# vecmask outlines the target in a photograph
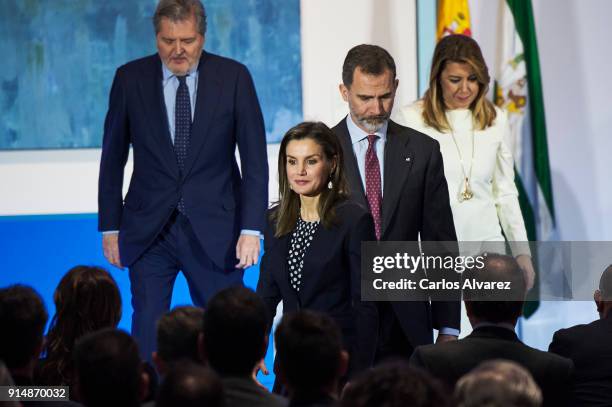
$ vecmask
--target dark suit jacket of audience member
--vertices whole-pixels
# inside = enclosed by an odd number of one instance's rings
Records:
[[[310,245],[306,251],[302,273],[302,281],[299,293],[290,284],[287,262],[291,233],[279,238],[274,237],[275,225],[269,220],[265,233],[264,244],[265,251],[260,268],[261,272],[257,292],[263,299],[269,311],[270,319],[275,315],[277,305],[282,300],[284,313],[298,310],[302,308],[326,313],[336,321],[341,329],[347,349],[351,355],[350,373],[364,369],[373,364],[376,348],[378,317],[376,306],[372,303],[361,301],[360,257],[362,241],[375,240],[373,220],[370,214],[357,204],[350,202],[339,203],[336,209],[337,225],[329,229],[319,226]]]
[[[504,359],[516,362],[523,366],[533,375],[534,379],[541,388],[544,400],[544,406],[562,406],[567,405],[573,378],[573,363],[568,359],[532,348],[522,343],[514,332],[506,328],[493,326],[484,326],[476,329],[466,338],[453,342],[418,347],[409,361],[411,365],[423,368],[452,388],[459,378],[474,368],[483,361],[494,359]]]
[[[381,241],[417,241],[420,233],[421,241],[457,241],[447,186],[443,170],[443,163],[438,142],[430,137],[412,129],[400,125],[389,120],[384,155],[384,170],[380,172],[384,179],[382,210],[382,230]],[[407,339],[413,347],[433,342],[432,328],[439,329],[443,327],[460,329],[460,300],[454,301],[420,302],[414,301],[395,301],[390,303]],[[368,209],[366,196],[345,118],[333,128],[341,143],[345,159],[345,169],[351,195],[350,199]],[[381,323],[388,322],[388,318],[381,318]]]
[[[575,367],[573,401],[575,406],[612,406],[612,312],[604,319],[597,320],[589,324],[575,326],[567,329],[556,331],[549,347],[549,351],[568,358],[574,362]]]
[[[222,379],[225,396],[226,407],[286,407],[288,403],[287,400],[279,396],[261,388],[250,378],[227,377]]]

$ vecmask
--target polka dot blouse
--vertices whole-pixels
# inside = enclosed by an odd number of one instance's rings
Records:
[[[295,228],[291,235],[289,251],[287,260],[288,262],[289,277],[291,286],[297,291],[299,291],[301,283],[304,258],[305,254],[313,239],[313,237],[320,223],[319,221],[311,222],[306,222],[299,217]]]

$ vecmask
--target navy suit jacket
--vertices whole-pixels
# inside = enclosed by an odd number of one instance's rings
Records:
[[[202,51],[198,67],[199,77],[190,145],[184,168],[184,173],[180,174],[170,134],[163,96],[161,60],[157,54],[130,62],[117,70],[110,93],[109,108],[105,122],[99,182],[99,230],[119,230],[119,248],[122,264],[129,266],[146,250],[167,222],[182,195],[188,218],[203,249],[218,267],[230,269],[236,264],[235,251],[236,239],[241,229],[264,230],[267,201],[268,171],[264,123],[253,82],[247,68],[238,62]],[[130,145],[133,147],[134,169],[127,195],[122,199],[123,176]],[[237,144],[241,158],[241,173],[234,153]]]
[[[416,348],[410,360],[411,365],[424,369],[452,389],[460,378],[482,362],[493,359],[503,359],[516,362],[528,370],[542,391],[543,399],[543,406],[563,406],[568,405],[570,391],[573,381],[573,365],[572,361],[554,354],[537,350],[522,343],[514,332],[502,327],[484,326],[475,329],[470,335],[460,340],[431,345],[426,345]]]
[[[378,316],[375,304],[361,301],[361,242],[375,240],[373,219],[370,214],[359,206],[351,202],[345,202],[336,207],[337,225],[327,229],[320,225],[305,255],[302,273],[303,278],[299,293],[290,285],[287,261],[291,233],[275,238],[275,225],[270,219],[266,228],[264,241],[265,251],[261,263],[257,292],[263,299],[268,309],[270,320],[274,317],[278,303],[283,300],[283,313],[299,310],[303,308],[328,314],[337,322],[343,334],[345,345],[351,356],[349,374],[372,366],[377,344]]]
[[[444,175],[442,158],[438,142],[432,138],[414,130],[389,121],[384,154],[384,186],[382,208],[382,230],[381,241],[417,241],[420,233],[421,241],[440,241],[451,242],[457,240],[449,200],[448,188]],[[459,329],[460,321],[460,300],[456,301],[436,301],[431,303],[415,301],[393,301],[391,305],[404,332],[413,347],[433,342],[432,329],[446,327]],[[345,118],[333,128],[343,148],[345,168],[351,194],[350,199],[368,209],[368,204],[346,121]]]
[[[554,335],[549,347],[549,351],[572,360],[575,365],[575,383],[573,391],[573,406],[612,406],[612,313],[605,318],[597,320],[585,325],[579,325],[565,329],[558,330]]]

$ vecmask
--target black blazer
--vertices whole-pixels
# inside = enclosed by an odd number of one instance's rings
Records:
[[[522,343],[514,332],[502,327],[489,326],[477,328],[466,338],[457,341],[431,345],[427,345],[416,348],[410,360],[410,364],[424,369],[445,383],[452,389],[460,378],[482,362],[493,359],[504,359],[516,362],[524,367],[530,372],[542,391],[545,406],[562,406],[567,405],[569,393],[572,384],[573,364],[571,360],[532,348]]]
[[[549,351],[568,358],[574,362],[575,368],[573,402],[575,406],[612,406],[612,312],[604,319],[597,320],[589,324],[579,325],[566,329],[562,329],[556,332],[549,347]]]
[[[361,282],[360,278],[361,242],[375,240],[374,226],[372,216],[358,205],[346,201],[336,207],[337,225],[327,229],[320,225],[305,255],[302,273],[303,277],[299,293],[290,285],[287,267],[288,248],[291,233],[278,238],[274,236],[275,226],[269,217],[264,239],[264,253],[261,263],[257,292],[263,299],[267,306],[270,319],[274,317],[278,303],[283,300],[283,313],[299,310],[303,308],[328,314],[339,324],[344,337],[345,345],[351,356],[350,374],[373,365],[377,342],[378,318],[376,306],[372,303],[361,301]]]
[[[425,134],[389,121],[384,154],[384,186],[382,208],[382,230],[381,241],[418,241],[419,233],[422,241],[457,241],[450,204],[448,189],[443,170],[443,163],[438,142]],[[400,302],[393,302],[392,306],[405,334],[413,346],[432,343],[432,328],[449,327],[459,329],[460,321],[460,301],[448,302],[416,302],[412,301]],[[351,200],[365,208],[369,208],[345,118],[333,128],[343,147],[345,167],[351,193]]]
[[[182,197],[192,227],[202,247],[214,263],[220,268],[232,270],[236,263],[235,252],[236,240],[241,229],[263,230],[267,203],[268,172],[264,122],[251,76],[245,66],[235,61],[203,51],[198,65],[199,79],[190,146],[182,175],[179,170],[170,135],[162,87],[162,62],[157,54],[130,62],[117,69],[110,94],[109,107],[105,122],[99,180],[99,230],[119,230],[119,248],[123,266],[130,266],[151,244],[167,222]],[[127,196],[122,198],[124,168],[131,144],[133,149],[134,167]],[[236,145],[241,150],[241,172],[238,167],[235,156]]]

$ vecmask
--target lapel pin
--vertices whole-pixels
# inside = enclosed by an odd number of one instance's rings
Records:
[[[405,161],[408,162],[412,161],[411,160],[411,158],[409,157],[405,157]]]

